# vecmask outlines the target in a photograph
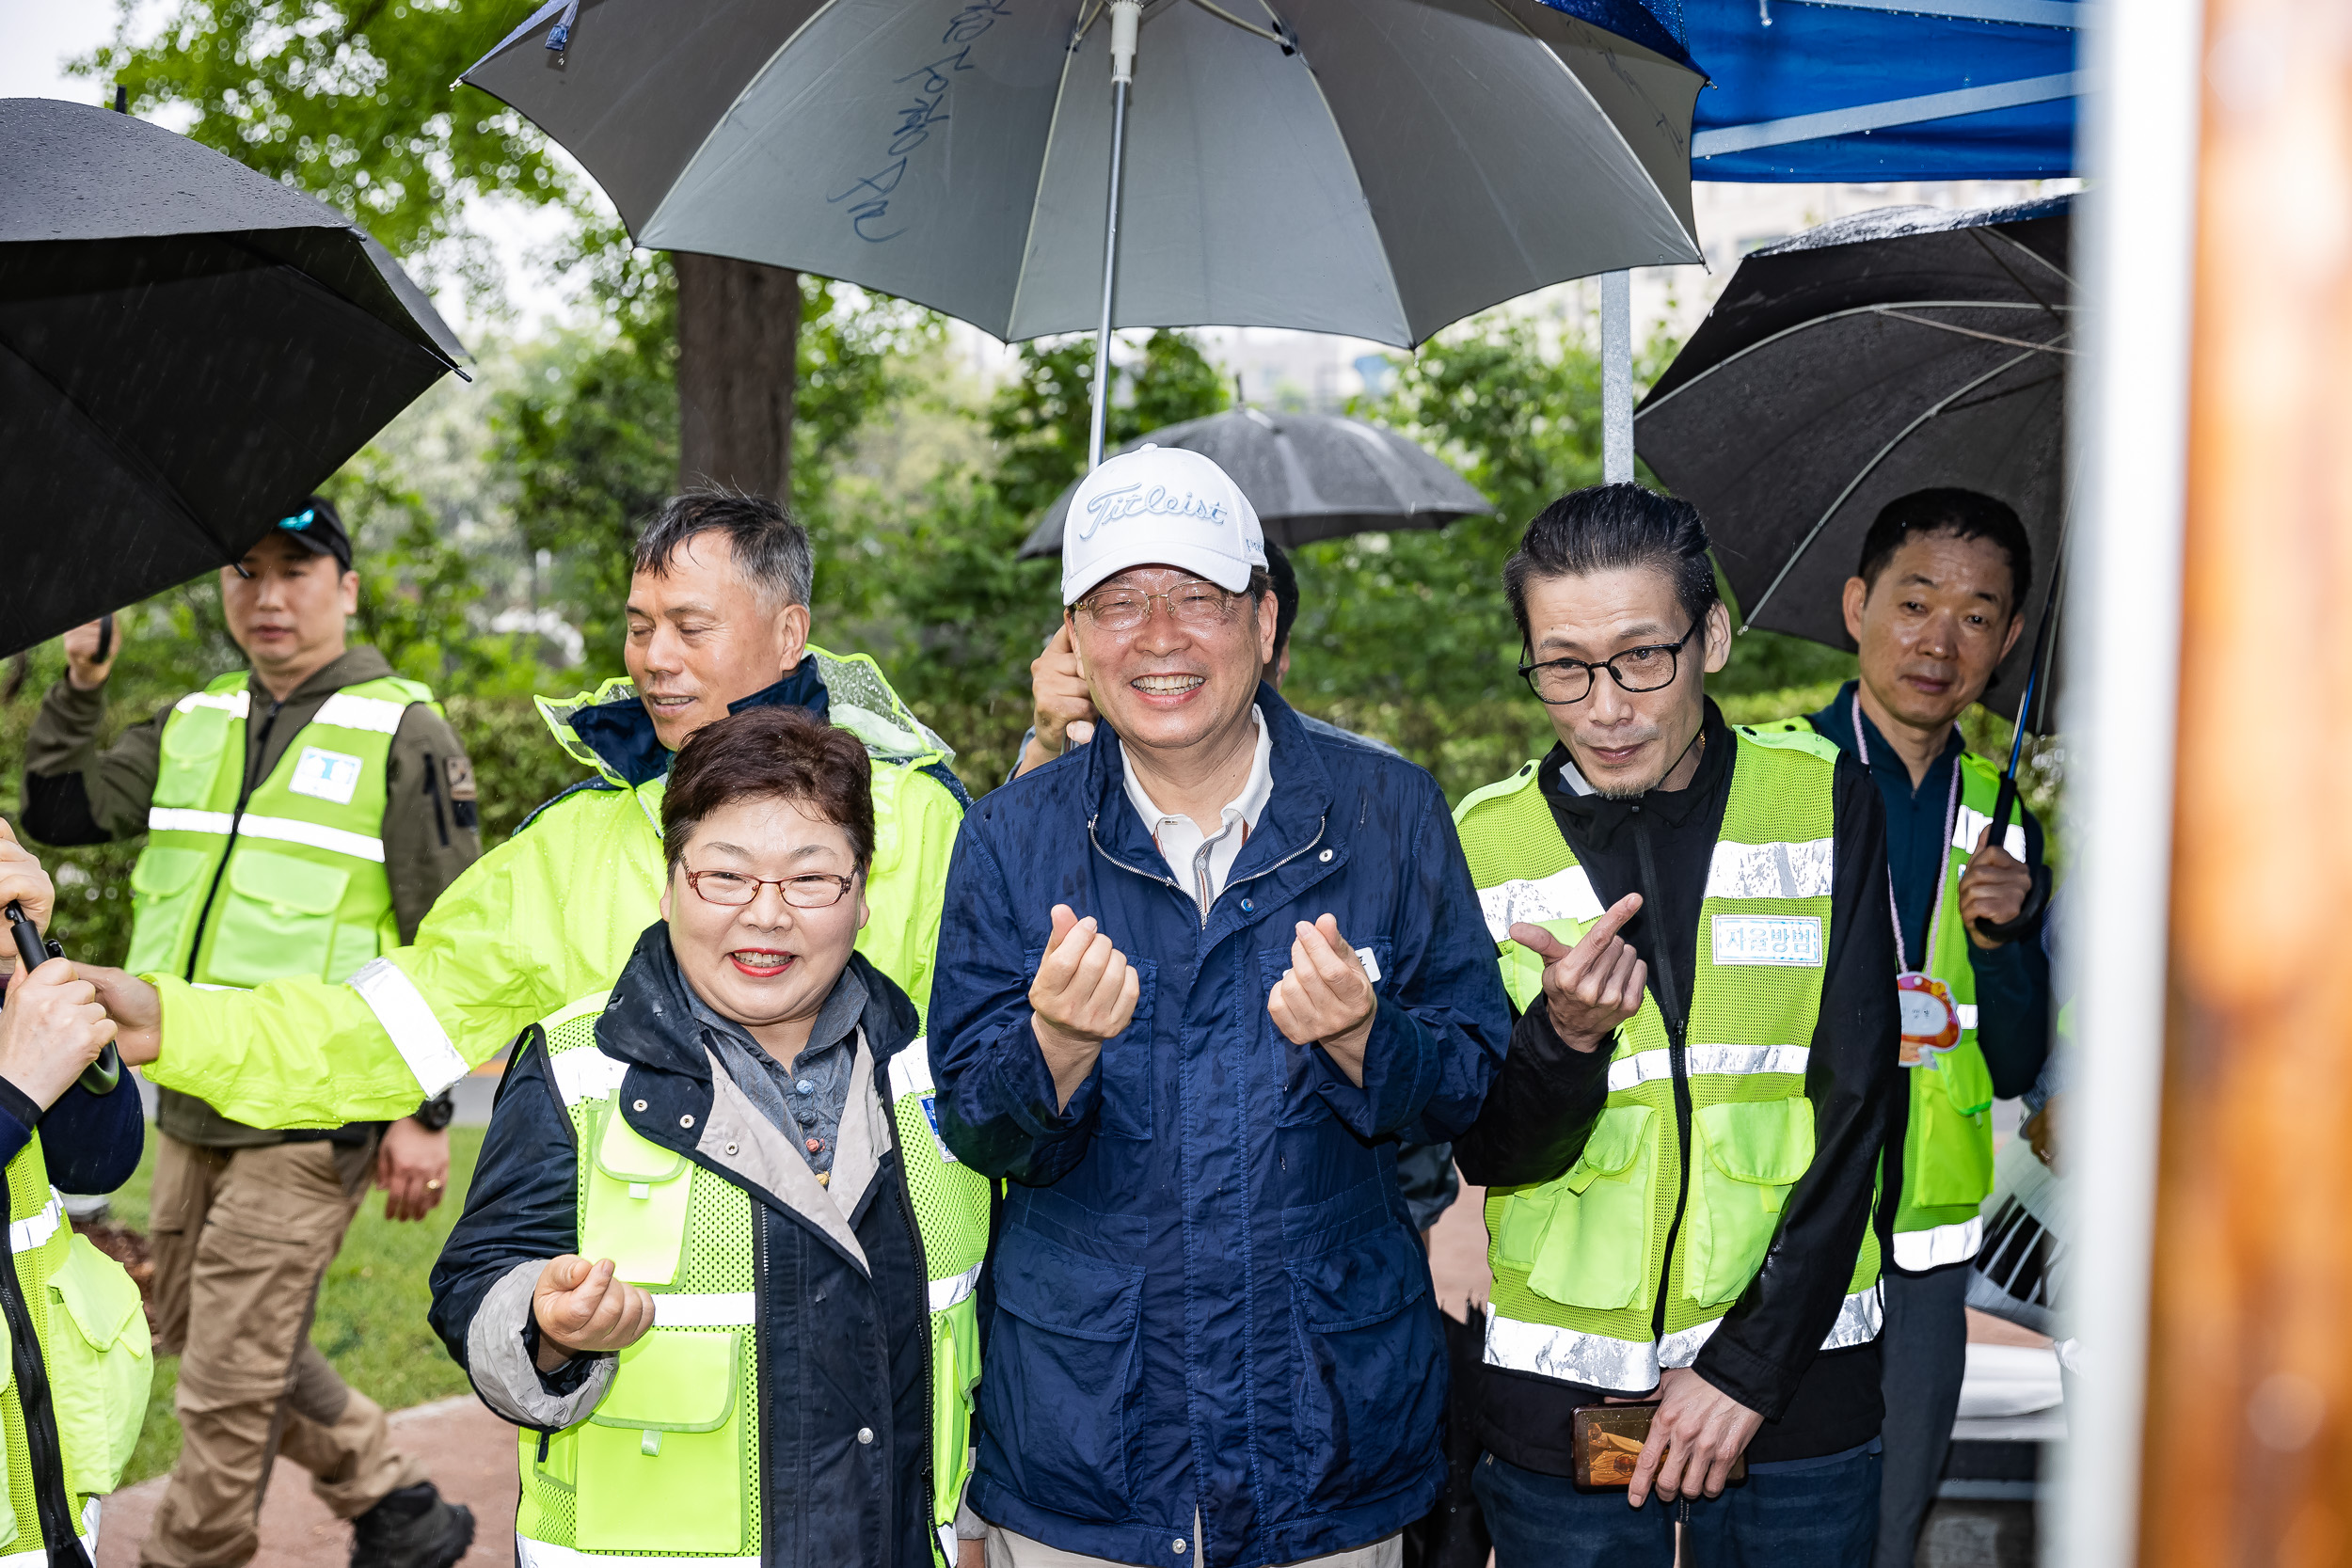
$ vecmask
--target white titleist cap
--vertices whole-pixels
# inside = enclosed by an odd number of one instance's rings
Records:
[[[1186,450],[1148,446],[1106,460],[1083,480],[1071,499],[1063,528],[1063,602],[1073,604],[1107,578],[1134,566],[1159,564],[1182,568],[1236,594],[1248,586],[1252,570],[1267,566],[1261,524],[1250,502],[1222,468],[1208,457]]]

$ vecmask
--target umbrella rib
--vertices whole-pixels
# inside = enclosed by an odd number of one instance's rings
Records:
[[[1710,376],[1750,356],[1806,330],[1855,316],[1883,314],[1891,309],[1970,309],[2030,310],[2038,314],[2048,314],[2054,308],[2042,304],[2000,300],[1912,300],[1859,306],[1804,319],[1743,347],[1696,373],[1690,380],[1661,395],[1645,401],[1636,413],[1637,420],[1661,407]]]
[[[2075,286],[2075,279],[2066,271],[2037,251],[1997,230],[1979,227],[1968,230],[1990,252],[1990,243],[1994,237],[2050,272],[2071,290]],[[2026,287],[2020,278],[2020,287]],[[2004,264],[2005,271],[2010,270]],[[2028,287],[2027,293],[2033,293]]]
[[[2076,355],[2078,350],[2059,346],[2055,339],[2045,344],[1983,332],[1909,314],[1899,309],[1881,306],[1876,312],[1883,316],[1931,327],[1942,331],[2012,347],[2069,356]],[[2072,335],[2070,329],[2060,334],[2060,339]]]
[[[2035,349],[2014,356],[1960,387],[1918,415],[1880,449],[1861,469],[1853,476],[1801,542],[1753,607],[1744,608],[1741,633],[1755,626],[1756,619],[1801,559],[1852,494],[1888,455],[1915,431],[1961,397],[2031,358],[2041,350]]]
[[[125,469],[167,501],[171,511],[204,543],[208,552],[226,556],[226,546],[209,531],[176,486],[140,452],[126,445],[87,410],[40,365],[22,352],[5,332],[0,332],[0,347],[55,392],[62,405],[72,412],[123,463]]]
[[[1246,21],[1209,0],[1191,0],[1197,7],[1244,31],[1281,46],[1288,53],[1292,47],[1279,32],[1262,27]]]

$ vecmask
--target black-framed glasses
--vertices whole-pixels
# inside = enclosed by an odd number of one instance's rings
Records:
[[[1132,631],[1142,626],[1151,617],[1153,600],[1163,601],[1171,619],[1179,625],[1198,629],[1210,629],[1228,623],[1241,595],[1209,582],[1185,583],[1165,594],[1148,593],[1138,589],[1120,588],[1104,590],[1080,601],[1074,608],[1087,613],[1095,626],[1107,632]]]
[[[764,879],[728,870],[686,871],[685,876],[694,893],[706,902],[723,907],[740,908],[755,902],[762,886],[776,885],[785,902],[792,908],[807,910],[829,908],[838,903],[855,883],[856,877],[811,872],[785,879]]]
[[[1602,661],[1584,661],[1565,657],[1538,662],[1521,662],[1518,671],[1536,696],[1547,705],[1565,705],[1581,702],[1592,693],[1596,671],[1605,669],[1623,690],[1638,693],[1660,689],[1671,685],[1678,673],[1678,654],[1705,624],[1703,616],[1677,641],[1631,648]]]

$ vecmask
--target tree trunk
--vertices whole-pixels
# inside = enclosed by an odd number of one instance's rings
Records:
[[[720,485],[765,496],[788,506],[801,295],[797,271],[725,258],[679,251],[672,256],[677,280],[678,389],[680,407],[680,486]]]

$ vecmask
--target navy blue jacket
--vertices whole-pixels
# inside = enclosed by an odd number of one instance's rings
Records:
[[[700,1040],[662,922],[643,935],[596,1030],[598,1049],[629,1064],[615,1104],[633,1131],[743,1187],[753,1198],[761,1374],[762,1561],[771,1568],[930,1568],[931,1560],[928,1284],[898,1149],[882,1152],[880,1173],[850,1224],[870,1271],[784,1199],[713,1159],[681,1125],[707,1127],[714,1097],[709,1056]],[[495,1412],[515,1419],[470,1360],[469,1332],[492,1290],[516,1266],[577,1251],[578,1154],[568,1114],[551,1075],[541,1028],[526,1031],[505,1075],[462,1214],[432,1273],[430,1322]],[[850,956],[869,997],[861,1023],[875,1058],[874,1083],[888,1113],[888,1061],[919,1034],[918,1015],[903,992],[861,956]],[[551,1393],[578,1386],[588,1356],[546,1378]]]
[[[929,1022],[944,1139],[975,1169],[1011,1178],[998,1234],[972,1505],[982,1517],[1069,1551],[1172,1568],[1284,1563],[1382,1540],[1427,1513],[1444,1478],[1445,1351],[1426,1263],[1397,1192],[1393,1161],[1400,1133],[1445,1139],[1472,1119],[1505,1051],[1511,1023],[1491,942],[1442,793],[1420,767],[1346,738],[1311,735],[1268,686],[1256,697],[1271,735],[1272,798],[1206,920],[1174,879],[1124,791],[1122,751],[1109,733],[982,799],[964,821],[951,870]],[[1140,972],[1138,1007],[1064,1109],[1035,1039],[1027,999],[1057,901],[1094,917]],[[1266,997],[1289,965],[1295,923],[1326,914],[1376,962],[1379,1003],[1358,1090],[1321,1049],[1291,1045],[1267,1015]]]

